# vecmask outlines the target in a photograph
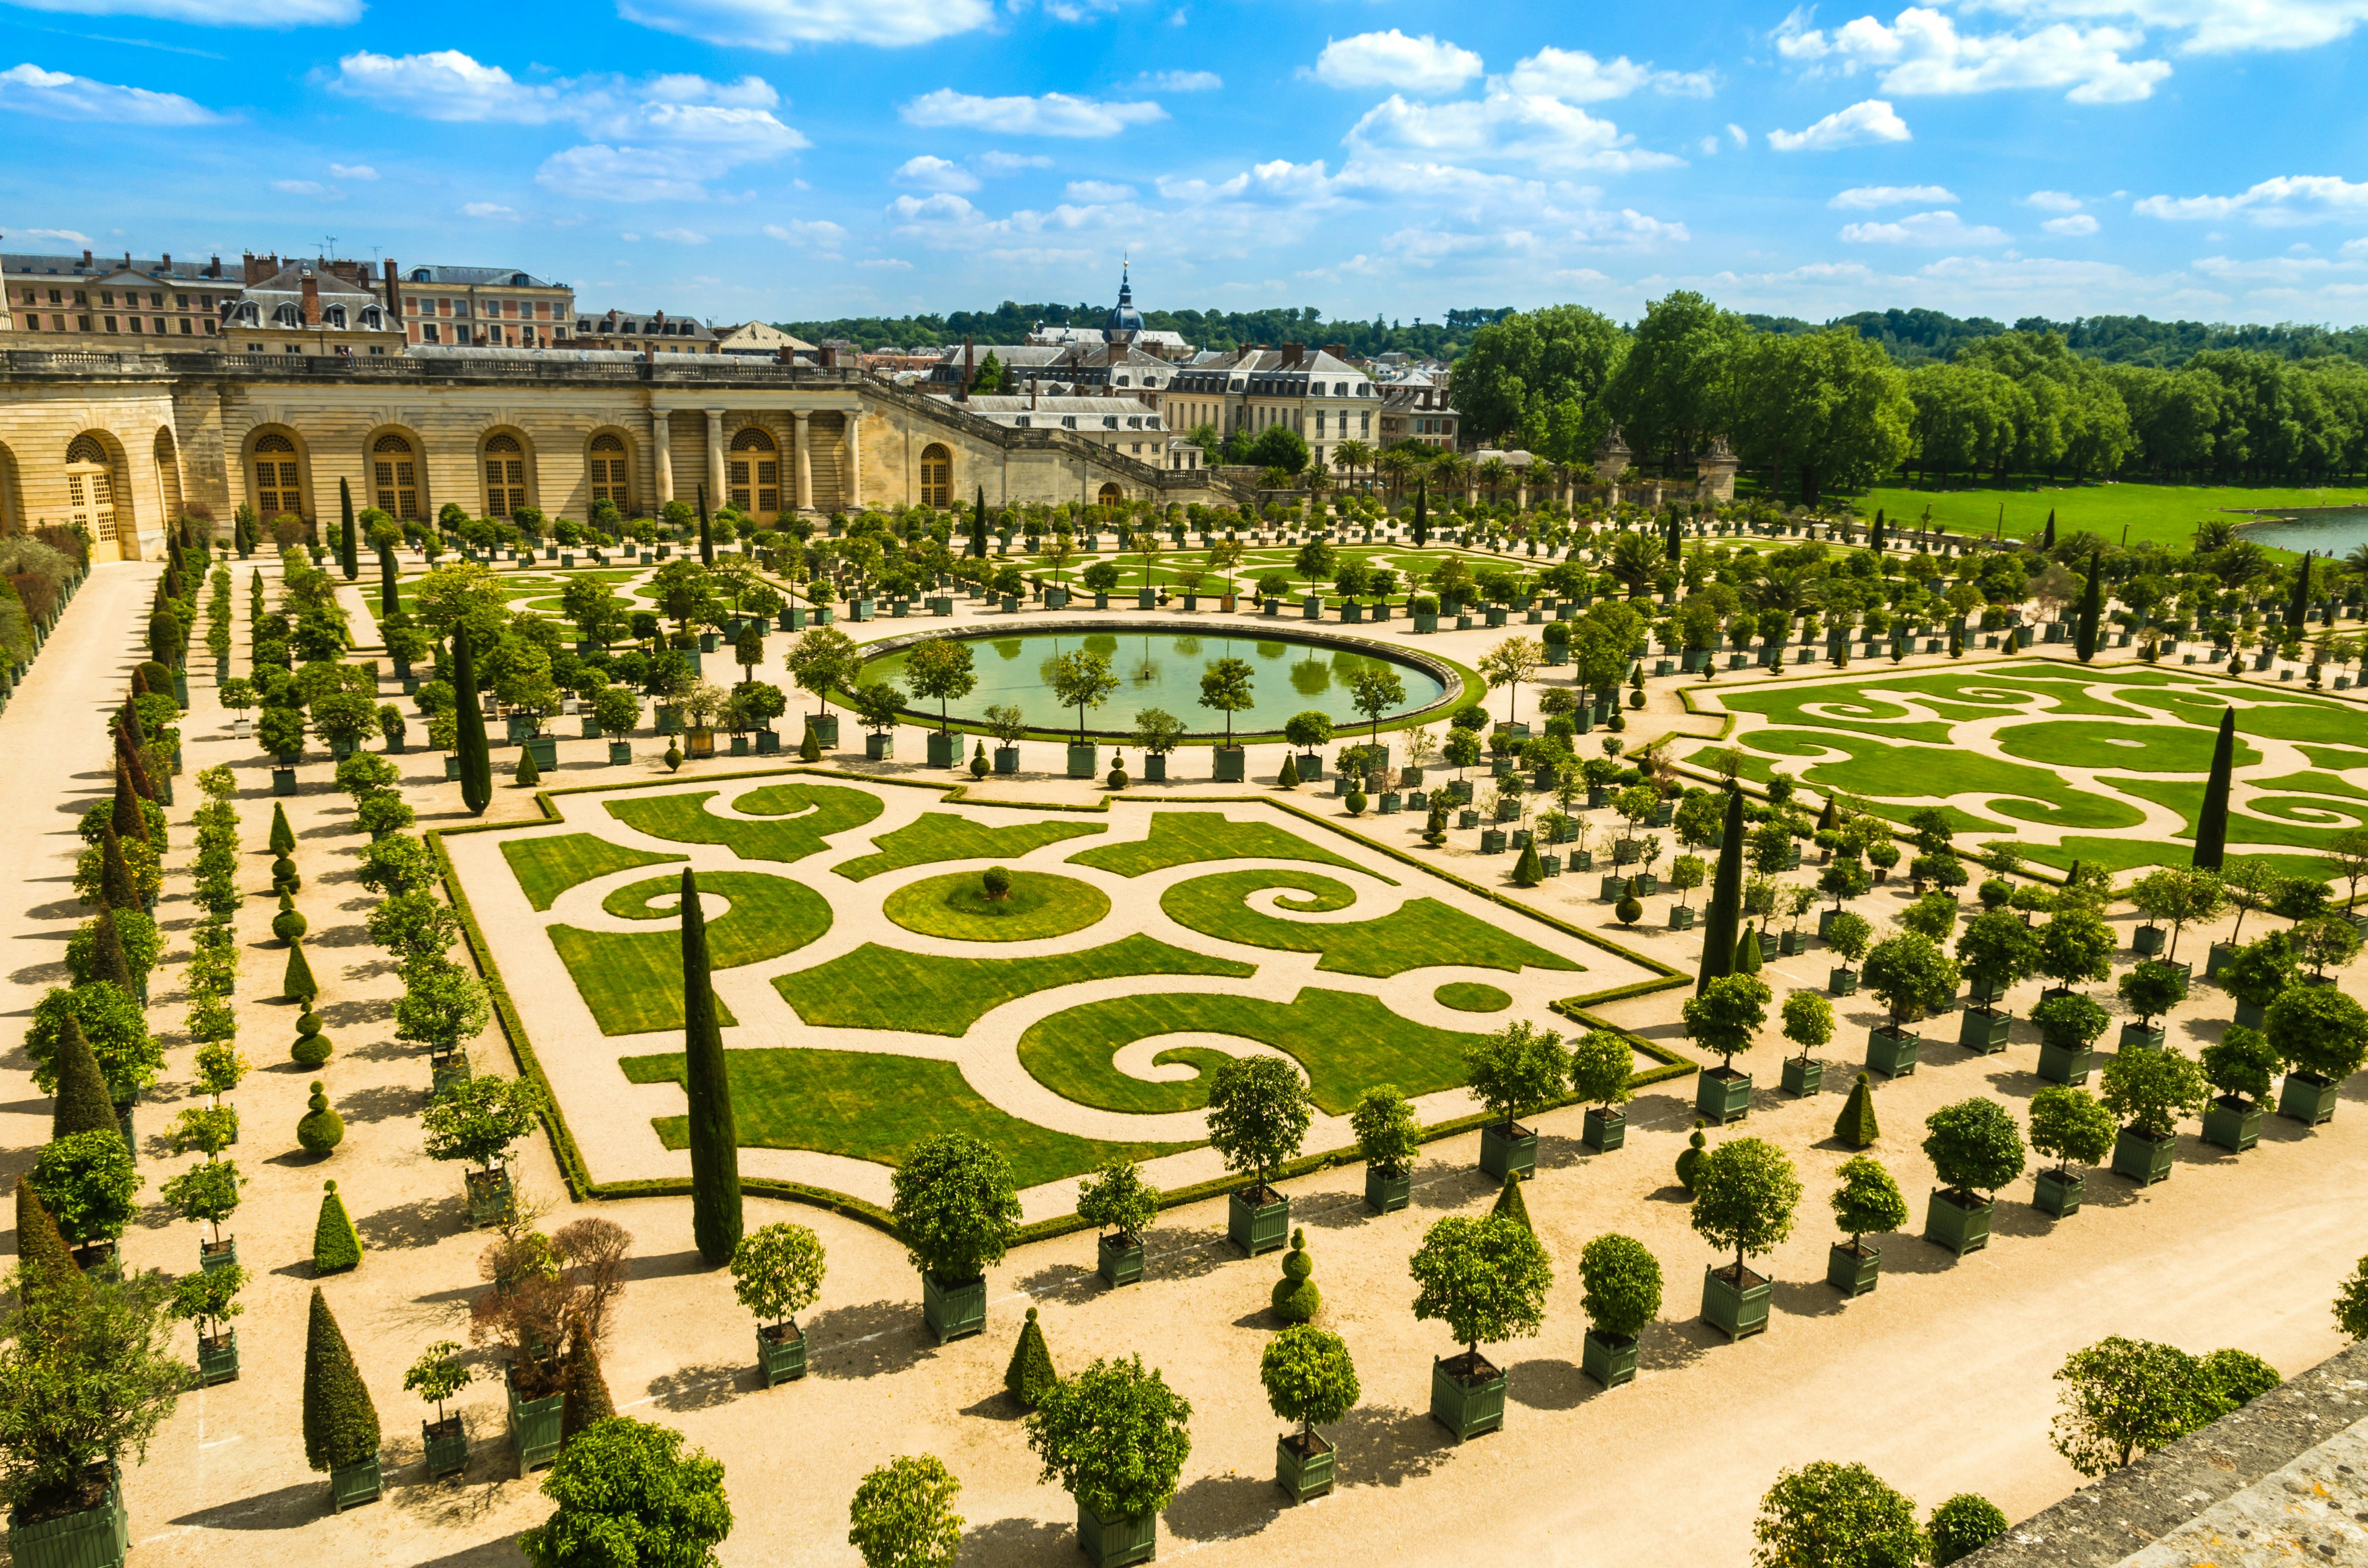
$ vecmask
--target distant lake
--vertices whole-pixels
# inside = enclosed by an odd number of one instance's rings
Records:
[[[2368,541],[2368,508],[2342,508],[2313,512],[2301,517],[2243,525],[2240,536],[2267,547],[2342,557]]]

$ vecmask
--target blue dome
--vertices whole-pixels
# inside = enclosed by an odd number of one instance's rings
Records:
[[[1142,315],[1133,303],[1131,287],[1126,270],[1122,269],[1122,278],[1117,302],[1106,318],[1104,331],[1105,342],[1110,344],[1130,343],[1140,336],[1145,329]]]

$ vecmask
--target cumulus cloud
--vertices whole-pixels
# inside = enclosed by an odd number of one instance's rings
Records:
[[[1959,198],[1945,187],[1934,185],[1856,187],[1839,192],[1829,200],[1828,207],[1835,210],[1875,210],[1889,206],[1910,205],[1929,206],[1957,203]]]
[[[515,221],[518,218],[518,212],[508,206],[489,202],[479,201],[463,204],[459,210],[462,215],[479,219]]]
[[[359,0],[14,0],[28,10],[91,16],[132,16],[174,21],[197,26],[278,28],[348,25],[359,18],[364,8]]]
[[[1127,184],[1092,180],[1068,181],[1064,193],[1070,201],[1092,203],[1110,203],[1133,199],[1136,194],[1135,187]]]
[[[2067,99],[2084,103],[2124,102],[2147,97],[2172,69],[2164,60],[2124,60],[2124,53],[2144,45],[2143,31],[2107,27],[2085,29],[2060,22],[2027,34],[1962,34],[1951,16],[1927,7],[1909,7],[1887,26],[1868,15],[1829,32],[1807,28],[1797,10],[1778,30],[1779,53],[1816,71],[1850,76],[1861,69],[1880,72],[1883,90],[1901,95],[1960,95],[2006,89],[2066,89]]]
[[[983,182],[979,176],[957,163],[932,155],[921,154],[913,157],[898,167],[892,177],[901,183],[916,186],[924,189],[965,192],[979,189]]]
[[[1955,212],[1934,210],[1891,222],[1870,222],[1847,224],[1839,233],[1844,241],[1855,244],[1880,244],[1924,246],[1978,246],[2006,244],[2011,236],[1992,226],[1966,224]]]
[[[1137,78],[1137,85],[1146,90],[1183,93],[1221,90],[1224,85],[1222,77],[1215,72],[1204,70],[1170,70],[1159,72],[1144,72]]]
[[[986,130],[1020,134],[1096,139],[1119,134],[1131,126],[1154,122],[1167,118],[1158,104],[1151,101],[1109,102],[1060,93],[1030,97],[980,97],[943,87],[905,103],[899,112],[908,123],[926,127]]]
[[[0,108],[56,119],[152,127],[183,127],[222,123],[224,118],[185,97],[126,85],[111,85],[25,62],[0,73]]]
[[[368,165],[345,165],[333,163],[328,165],[329,172],[334,177],[351,180],[373,182],[381,178],[379,171]]]
[[[1623,55],[1607,62],[1584,51],[1566,51],[1548,46],[1517,64],[1505,84],[1514,92],[1548,96],[1577,104],[1622,98],[1647,86],[1669,96],[1707,97],[1713,95],[1715,84],[1708,73],[1677,73],[1634,62]]]
[[[2271,177],[2234,196],[2175,198],[2160,195],[2141,199],[2133,209],[2140,215],[2177,221],[2222,221],[2240,218],[2264,227],[2291,227],[2337,220],[2356,220],[2368,212],[2368,183],[2352,183],[2334,176],[2294,176]]]
[[[825,220],[812,220],[764,225],[762,232],[768,236],[793,246],[828,252],[837,250],[845,240],[846,231],[842,225]]]
[[[1338,88],[1390,87],[1422,93],[1451,93],[1484,72],[1481,56],[1429,34],[1412,39],[1395,28],[1385,32],[1372,32],[1328,41],[1312,70],[1316,80]]]
[[[2048,233],[2065,237],[2079,237],[2096,233],[2100,227],[2098,220],[2091,215],[2081,213],[2047,220],[2042,222],[2041,228]]]
[[[87,247],[96,244],[92,237],[81,232],[66,229],[33,228],[12,231],[13,236],[20,240],[41,239],[56,240]]]
[[[1392,153],[1424,159],[1515,160],[1548,169],[1588,168],[1627,170],[1678,166],[1683,162],[1670,154],[1640,151],[1612,123],[1554,98],[1492,90],[1482,99],[1437,104],[1410,100],[1395,93],[1366,113],[1350,131],[1348,141],[1359,153]]]
[[[641,25],[725,47],[742,47],[780,53],[805,44],[854,43],[902,48],[984,28],[995,19],[992,0],[620,0],[619,16]]]
[[[270,182],[270,188],[282,194],[322,199],[336,199],[338,195],[330,187],[315,181],[293,179],[278,179]]]
[[[1829,151],[1851,146],[1910,141],[1910,130],[1886,100],[1868,99],[1829,114],[1799,132],[1770,131],[1768,137],[1770,146],[1779,152]]]
[[[2184,33],[2178,52],[2188,55],[2313,48],[2341,40],[2368,19],[2368,0],[1991,0],[1992,8],[2018,17],[2084,20],[2108,17],[2123,18],[2134,26],[2165,33]]]

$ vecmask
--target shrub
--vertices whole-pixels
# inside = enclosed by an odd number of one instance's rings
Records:
[[[317,1014],[308,1010],[300,1016],[298,1022],[298,1036],[290,1048],[291,1059],[307,1068],[317,1068],[325,1062],[333,1053],[333,1044],[329,1038],[321,1032],[321,1018]]]
[[[63,1256],[35,1273],[67,1285],[63,1289],[27,1289],[6,1321],[6,1350],[0,1350],[0,1426],[8,1433],[8,1464],[0,1470],[0,1503],[28,1517],[56,1516],[88,1504],[83,1490],[91,1465],[118,1458],[136,1463],[193,1377],[193,1369],[171,1354],[173,1289],[159,1274],[134,1271],[126,1277],[81,1276]]]
[[[2120,1052],[2105,1064],[2100,1077],[2101,1101],[2106,1109],[2135,1131],[2158,1142],[2169,1138],[2180,1119],[2202,1112],[2208,1090],[2199,1063],[2167,1047],[2163,1049]]]
[[[2278,1388],[2283,1381],[2273,1367],[2250,1353],[2230,1347],[2212,1351],[2202,1358],[2204,1373],[2227,1409],[2234,1409]]]
[[[510,1145],[531,1133],[544,1099],[532,1081],[484,1075],[468,1078],[430,1105],[422,1114],[423,1149],[432,1160],[466,1160],[484,1171],[492,1171],[504,1159]]]
[[[2011,1115],[1996,1101],[1976,1096],[1941,1108],[1927,1118],[1928,1135],[1921,1146],[1945,1187],[1965,1196],[1978,1189],[1994,1201],[1996,1192],[2022,1173],[2026,1163],[2024,1143]]]
[[[1059,1381],[1039,1319],[1039,1310],[1032,1306],[1027,1309],[1024,1324],[1004,1374],[1004,1389],[1025,1408],[1032,1410],[1040,1405],[1045,1393]]]
[[[1525,1020],[1516,1020],[1463,1048],[1464,1083],[1495,1118],[1501,1119],[1508,1135],[1514,1132],[1517,1116],[1543,1107],[1559,1093],[1570,1063],[1557,1033],[1539,1029]]]
[[[1934,1568],[1945,1568],[2004,1535],[2009,1523],[2003,1512],[1982,1496],[1971,1493],[1954,1495],[1933,1510],[1927,1526]]]
[[[1304,1247],[1304,1229],[1294,1229],[1290,1246],[1281,1260],[1281,1277],[1270,1291],[1270,1310],[1287,1323],[1303,1324],[1311,1321],[1320,1308],[1320,1292],[1312,1281],[1313,1263]]]
[[[1784,1470],[1763,1498],[1753,1529],[1759,1544],[1753,1561],[1762,1568],[1790,1568],[1812,1564],[1818,1568],[1913,1568],[1925,1559],[1927,1543],[1910,1501],[1861,1465],[1816,1461],[1796,1470]]]
[[[316,1154],[327,1154],[341,1142],[345,1132],[342,1119],[329,1106],[321,1081],[315,1081],[311,1085],[307,1114],[300,1119],[297,1129],[298,1142],[307,1152]]]
[[[1833,1011],[1827,1001],[1812,991],[1795,991],[1788,996],[1782,1010],[1782,1032],[1786,1038],[1801,1048],[1802,1060],[1805,1061],[1811,1051],[1823,1047],[1832,1040],[1835,1027]]]
[[[338,1191],[335,1179],[324,1182],[324,1195],[316,1222],[312,1260],[316,1276],[342,1272],[358,1267],[364,1247]]]
[[[1250,1176],[1256,1189],[1269,1188],[1282,1165],[1297,1155],[1313,1117],[1313,1107],[1304,1080],[1294,1063],[1276,1057],[1252,1056],[1226,1061],[1214,1074],[1209,1095],[1207,1122],[1210,1142],[1219,1153],[1227,1170]]]
[[[308,1006],[319,994],[319,988],[300,939],[290,944],[289,955],[283,977],[282,994]]]
[[[1843,1162],[1837,1171],[1840,1183],[1829,1199],[1839,1231],[1850,1236],[1853,1249],[1860,1246],[1863,1234],[1896,1232],[1908,1222],[1910,1211],[1895,1180],[1882,1164],[1860,1154]]]
[[[1677,1155],[1674,1163],[1675,1174],[1679,1184],[1690,1196],[1696,1191],[1696,1182],[1702,1163],[1707,1158],[1706,1137],[1702,1130],[1704,1122],[1698,1119],[1689,1139],[1688,1146]]]
[[[2032,1008],[2031,1017],[2045,1033],[2060,1040],[2069,1040],[2079,1046],[2087,1046],[2099,1037],[2111,1022],[2110,1015],[2089,996],[2075,992],[2045,997]]]
[[[159,1194],[174,1210],[191,1222],[211,1224],[213,1241],[220,1243],[220,1225],[233,1216],[239,1205],[239,1187],[245,1184],[234,1163],[207,1159],[163,1184]]]
[[[1190,1403],[1167,1387],[1159,1372],[1136,1355],[1122,1360],[1097,1360],[1076,1375],[1052,1387],[1027,1422],[1028,1444],[1042,1463],[1041,1481],[1060,1483],[1079,1504],[1105,1518],[1133,1517],[1159,1512],[1173,1496],[1190,1449]]]
[[[335,1471],[360,1465],[377,1455],[381,1439],[380,1421],[366,1386],[359,1373],[347,1343],[322,1291],[316,1286],[312,1292],[305,1360],[302,1407],[303,1441],[308,1464],[313,1471]]]
[[[723,1465],[697,1449],[683,1452],[684,1437],[670,1429],[620,1415],[591,1423],[564,1446],[541,1488],[555,1506],[548,1521],[521,1534],[518,1544],[534,1568],[574,1568],[586,1562],[668,1564],[710,1568],[715,1560],[712,1548],[730,1534],[734,1518],[724,1492]]]
[[[1656,1257],[1641,1243],[1623,1234],[1609,1233],[1593,1239],[1582,1250],[1579,1267],[1584,1288],[1582,1308],[1598,1337],[1633,1341],[1659,1312],[1662,1298],[1662,1278]]]
[[[1748,1256],[1771,1251],[1790,1235],[1802,1189],[1790,1160],[1776,1146],[1752,1137],[1731,1140],[1708,1154],[1697,1171],[1691,1214],[1692,1229],[1716,1248],[1734,1248],[1739,1284]]]
[[[1863,1149],[1877,1141],[1880,1135],[1869,1073],[1861,1071],[1858,1075],[1834,1127],[1836,1137],[1849,1147]]]
[[[1633,1097],[1634,1051],[1628,1036],[1611,1028],[1591,1029],[1574,1043],[1570,1055],[1572,1090],[1583,1102],[1608,1109],[1628,1102]]]
[[[1364,1159],[1377,1170],[1392,1176],[1405,1175],[1418,1153],[1420,1128],[1409,1101],[1393,1084],[1374,1085],[1363,1091],[1351,1109],[1349,1119]]]
[[[1348,1348],[1338,1335],[1303,1324],[1283,1329],[1269,1341],[1261,1358],[1260,1379],[1276,1416],[1300,1424],[1303,1437],[1312,1436],[1315,1426],[1339,1421],[1360,1400],[1361,1392]]]
[[[2340,1328],[2353,1342],[2368,1340],[2368,1256],[2363,1256],[2355,1267],[2354,1272],[2341,1282],[2332,1308]]]
[[[825,1246],[812,1229],[782,1221],[743,1234],[729,1263],[737,1300],[760,1321],[779,1325],[793,1325],[795,1314],[817,1299],[825,1270]]]
[[[269,928],[276,938],[292,945],[305,935],[309,923],[303,914],[295,907],[291,895],[283,892],[279,896],[279,909],[272,918]]]
[[[119,1239],[137,1210],[136,1196],[145,1182],[134,1170],[131,1153],[119,1131],[110,1127],[69,1134],[53,1140],[40,1150],[28,1176],[29,1184],[66,1240],[77,1247]]]
[[[1121,1244],[1133,1244],[1158,1212],[1160,1190],[1143,1180],[1138,1166],[1131,1161],[1121,1159],[1112,1161],[1081,1182],[1075,1212],[1099,1232],[1116,1232]]]
[[[951,1512],[951,1503],[962,1488],[939,1459],[925,1456],[898,1456],[865,1475],[850,1502],[848,1542],[857,1548],[867,1568],[951,1568],[956,1560],[963,1519]]]
[[[2084,1476],[2096,1477],[2129,1464],[2137,1455],[2158,1449],[2215,1418],[2223,1407],[2218,1392],[2201,1361],[2176,1346],[2115,1335],[2071,1354],[2056,1373],[2063,1405],[2051,1426],[2051,1444]]]
[[[2312,985],[2290,988],[2269,1005],[2264,1028],[2268,1045],[2292,1071],[2312,1074],[2329,1081],[2340,1081],[2359,1070],[2368,1054],[2368,1015],[2356,1001],[2335,987]]]
[[[1895,1030],[1919,1020],[1945,1006],[1952,999],[1961,976],[1957,963],[1946,957],[1930,938],[1913,932],[1904,932],[1875,946],[1866,958],[1864,978],[1867,989],[1886,1006]]]
[[[1020,1215],[1008,1163],[1000,1153],[979,1140],[960,1134],[940,1134],[916,1142],[892,1176],[892,1210],[911,1264],[947,1283],[970,1281],[1005,1256]]]
[[[63,1020],[74,1018],[107,1079],[110,1094],[122,1100],[154,1082],[163,1064],[163,1051],[148,1030],[144,1012],[136,1000],[111,983],[102,980],[74,987],[51,989],[36,1004],[23,1036],[36,1087],[48,1096],[58,1093],[58,1043]]]
[[[1552,1284],[1552,1267],[1542,1244],[1527,1226],[1492,1216],[1485,1219],[1452,1214],[1431,1224],[1409,1267],[1419,1290],[1413,1310],[1417,1321],[1440,1321],[1476,1358],[1479,1343],[1536,1335],[1543,1320],[1545,1297]]]
[[[2187,972],[2167,962],[2150,961],[2138,964],[2122,976],[2116,988],[2123,1003],[2138,1015],[2141,1028],[2150,1028],[2154,1018],[2167,1013],[2187,997],[2189,987]]]
[[[982,886],[985,896],[991,900],[1002,900],[1008,896],[1011,885],[1011,876],[1008,869],[999,866],[987,868],[982,874]]]

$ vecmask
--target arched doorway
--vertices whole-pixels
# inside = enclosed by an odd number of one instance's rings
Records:
[[[498,432],[487,437],[484,446],[486,516],[507,518],[517,509],[529,505],[526,483],[526,454],[518,437],[506,432]]]
[[[951,506],[952,492],[951,450],[942,444],[932,444],[923,449],[920,459],[919,500],[922,505],[940,508]]]
[[[730,441],[727,494],[731,506],[760,521],[780,511],[779,449],[771,434],[760,426],[751,426],[737,432]]]
[[[302,517],[305,513],[302,492],[301,472],[302,467],[294,443],[287,435],[268,430],[255,438],[252,460],[256,483],[256,503],[260,522],[268,528],[275,518],[284,514]]]
[[[378,437],[371,449],[371,472],[374,504],[381,510],[400,520],[418,520],[422,515],[418,478],[418,454],[406,436],[392,432]]]
[[[1098,505],[1106,508],[1114,508],[1122,505],[1125,498],[1123,489],[1116,483],[1104,483],[1098,494]]]
[[[612,432],[603,432],[595,436],[589,444],[590,501],[596,505],[604,500],[612,503],[622,514],[630,510],[629,455],[622,437]]]
[[[121,495],[114,463],[106,446],[96,435],[85,432],[71,441],[66,455],[65,473],[70,526],[80,526],[96,544],[94,555],[99,559],[128,557],[131,552],[124,550],[118,535],[117,508],[120,500],[128,504],[128,496]]]

